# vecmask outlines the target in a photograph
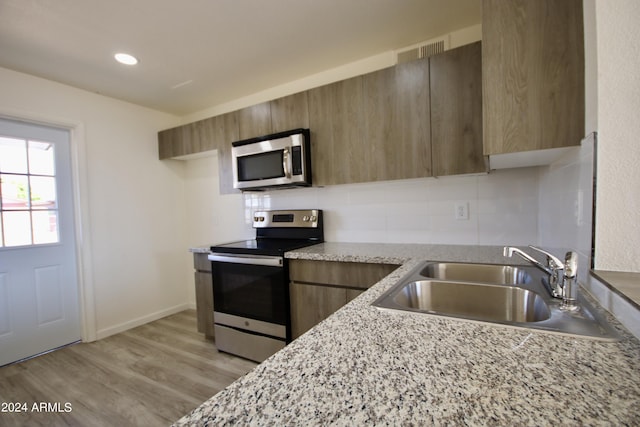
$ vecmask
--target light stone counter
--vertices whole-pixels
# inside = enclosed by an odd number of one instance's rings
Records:
[[[500,247],[351,244],[326,243],[288,253],[286,257],[322,260],[403,263],[401,267],[360,296],[180,420],[175,425],[475,425],[640,425],[640,342],[608,316],[622,336],[622,341],[613,343],[413,313],[380,311],[369,304],[424,259],[481,262],[504,262]]]
[[[210,246],[212,245],[204,245],[200,246],[196,246],[189,248],[189,252],[194,253],[203,253],[207,254],[210,253]]]
[[[618,292],[636,307],[640,308],[640,273],[634,273],[610,271],[599,270],[595,270],[594,275],[602,280],[608,285],[610,289],[614,289]]]

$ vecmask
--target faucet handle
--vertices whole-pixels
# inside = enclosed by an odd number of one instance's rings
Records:
[[[527,246],[532,249],[545,255],[546,255],[548,264],[550,265],[548,266],[554,270],[564,269],[565,263],[558,258],[552,254],[542,249],[532,245]]]
[[[561,309],[574,312],[580,309],[577,300],[578,287],[579,285],[577,280],[578,256],[576,252],[570,251],[566,253],[564,266],[562,296],[563,301],[561,305]]]
[[[578,256],[574,251],[570,251],[566,253],[564,265],[564,271],[565,277],[574,279],[577,275],[578,263]]]

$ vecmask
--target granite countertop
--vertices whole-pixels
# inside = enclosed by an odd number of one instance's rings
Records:
[[[194,253],[206,253],[204,254],[210,253],[210,246],[212,245],[197,245],[199,246],[194,246],[189,248],[189,252]]]
[[[640,309],[640,273],[619,272],[615,271],[595,270],[594,269],[593,274],[604,281],[610,288],[615,290],[630,302],[637,308]]]
[[[606,342],[414,313],[380,311],[369,304],[423,260],[462,260],[472,262],[503,262],[501,248],[445,245],[396,245],[326,243],[287,253],[287,258],[399,264],[403,265],[357,298],[180,420],[175,425],[233,424],[248,425],[374,425],[379,424],[436,425],[640,425],[640,342],[623,328],[613,317],[607,316],[623,338],[618,342]]]

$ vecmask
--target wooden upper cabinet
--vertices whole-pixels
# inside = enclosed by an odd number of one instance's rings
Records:
[[[301,128],[309,128],[309,120],[308,99],[307,92],[305,91],[271,101],[270,103],[272,130],[273,133],[281,132]]]
[[[159,157],[161,160],[189,154],[188,149],[188,145],[191,138],[190,132],[192,130],[190,126],[185,125],[158,132],[158,137]]]
[[[482,48],[484,127],[484,154],[509,153],[567,146],[579,144],[584,135],[584,59],[583,0],[508,0],[483,0],[483,44]]]
[[[363,128],[363,110],[362,77],[360,76],[312,89],[308,91],[309,119],[312,144],[312,178],[314,185],[327,185],[367,181],[369,170],[372,166],[369,161],[370,155],[364,141]]]
[[[367,155],[364,157],[368,173],[366,177],[368,181],[391,180],[431,176],[430,118],[429,91],[429,63],[427,59],[404,63],[368,74],[363,76],[364,109],[364,132]]]
[[[487,166],[483,155],[482,110],[482,71],[481,42],[476,42],[430,57],[431,123],[431,141],[433,160],[433,172],[435,176],[487,172]]]
[[[271,110],[270,102],[265,102],[263,103],[254,105],[237,111],[239,127],[239,139],[241,140],[258,137],[270,134],[272,133]]]
[[[218,144],[218,169],[220,194],[227,194],[239,192],[240,191],[233,188],[233,177],[231,152],[232,142],[236,141],[240,139],[239,132],[238,112],[231,112],[218,116],[214,117],[215,123],[213,127],[214,131],[214,138]]]
[[[159,158],[164,159],[196,153],[213,150],[217,148],[217,142],[214,138],[215,117],[210,118],[187,124],[177,127],[158,132],[159,152]]]
[[[298,128],[309,128],[311,132],[312,179],[315,186],[403,179],[486,171],[482,148],[482,50],[479,42],[424,59],[416,60],[323,86],[159,133],[160,158],[169,158],[197,152],[218,149],[220,175],[220,189],[223,194],[237,191],[232,188],[231,142]]]
[[[217,148],[217,142],[214,135],[215,119],[212,117],[189,124],[191,128],[190,134],[191,138],[191,144],[187,144],[187,149],[190,153],[188,154],[213,150]]]

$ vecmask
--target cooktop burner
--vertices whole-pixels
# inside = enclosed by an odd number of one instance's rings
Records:
[[[256,239],[240,241],[217,245],[211,247],[212,252],[245,254],[268,255],[280,255],[287,251],[313,245],[322,242],[317,240],[303,239],[275,239],[263,238],[261,239]]]
[[[259,211],[254,213],[253,226],[256,230],[256,238],[211,246],[211,251],[215,253],[267,255],[281,255],[285,252],[323,242],[323,216],[321,210],[279,210],[277,211]]]

